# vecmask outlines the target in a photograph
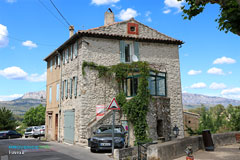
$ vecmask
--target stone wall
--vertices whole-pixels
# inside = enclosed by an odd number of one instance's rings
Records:
[[[147,159],[150,160],[164,160],[177,158],[183,156],[187,154],[183,151],[185,150],[187,146],[191,145],[194,152],[198,151],[200,149],[204,149],[203,141],[202,136],[193,136],[191,137],[187,137],[182,139],[178,139],[173,141],[167,142],[160,144],[152,145],[148,147],[147,152]],[[240,132],[230,132],[228,133],[214,134],[212,135],[213,141],[215,147],[224,145],[228,145],[236,143],[235,133],[240,133]]]

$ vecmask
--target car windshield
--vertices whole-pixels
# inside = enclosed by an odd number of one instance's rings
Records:
[[[97,131],[97,133],[112,133],[112,127],[110,126],[106,126],[104,127],[100,127]],[[115,127],[114,129],[114,133],[122,133],[123,132],[122,127]]]
[[[26,132],[31,132],[32,130],[32,128],[28,128],[27,127]]]
[[[9,131],[0,131],[0,133],[7,133]]]

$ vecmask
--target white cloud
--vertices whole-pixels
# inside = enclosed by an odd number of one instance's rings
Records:
[[[223,83],[218,83],[214,82],[208,87],[211,89],[222,89],[226,88],[226,85]]]
[[[0,76],[2,76],[8,79],[19,80],[26,80],[32,82],[42,82],[46,81],[46,72],[41,75],[37,74],[32,74],[30,75],[24,71],[24,70],[19,67],[13,66],[14,67],[9,67],[2,70],[0,70]]]
[[[3,69],[5,70],[0,70],[0,75],[8,79],[24,79],[26,78],[28,74],[20,68],[15,66],[11,67],[10,67]]]
[[[196,75],[202,73],[202,71],[200,70],[190,70],[188,73],[188,75]]]
[[[12,95],[0,95],[0,101],[9,101],[19,98],[23,96],[23,94],[14,94]]]
[[[29,49],[34,48],[38,47],[37,46],[37,44],[32,42],[33,41],[28,40],[24,42],[22,42],[23,47],[24,46],[29,47]]]
[[[222,64],[226,63],[227,64],[231,64],[236,63],[236,60],[235,60],[231,58],[225,57],[226,56],[219,58],[218,58],[215,60],[214,60],[213,64]]]
[[[220,75],[224,75],[224,74],[223,70],[219,68],[213,67],[214,68],[210,68],[207,72],[207,73],[212,74]]]
[[[11,3],[13,3],[17,1],[18,0],[6,0],[6,2]]]
[[[164,9],[163,13],[166,14],[170,13],[172,11],[169,9],[165,10]]]
[[[240,88],[232,88],[230,89],[226,89],[222,90],[221,95],[222,93],[222,96],[229,98],[234,98],[232,99],[236,98],[240,99]]]
[[[8,36],[8,32],[7,27],[1,24],[0,25],[0,49],[2,47],[6,47],[7,46],[9,41]]]
[[[132,9],[133,8],[129,8],[126,10],[122,9],[119,14],[119,15],[116,16],[121,20],[129,20],[127,19],[133,18],[139,15],[136,10]]]
[[[93,4],[100,5],[104,5],[116,3],[120,1],[121,0],[92,0],[91,4],[92,3]]]
[[[151,12],[149,11],[148,10],[145,14],[146,19],[148,22],[152,22],[151,16],[150,18]]]
[[[41,75],[37,74],[32,74],[26,78],[28,81],[35,82],[42,82],[46,81],[46,77],[47,73],[46,72]]]
[[[200,83],[196,83],[190,86],[190,88],[196,89],[205,88],[208,86],[204,83],[202,82],[198,82]]]

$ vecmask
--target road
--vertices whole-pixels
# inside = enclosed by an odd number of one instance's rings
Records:
[[[31,138],[25,139],[26,138],[21,138],[19,139],[0,139],[0,160],[112,160],[108,155],[112,154],[110,153],[91,153],[88,147],[84,147],[77,145],[73,145],[54,142],[46,142],[40,141],[36,139]],[[17,148],[19,149],[14,149],[15,146],[19,147]]]

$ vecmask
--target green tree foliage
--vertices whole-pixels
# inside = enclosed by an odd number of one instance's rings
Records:
[[[227,117],[228,123],[227,123],[230,130],[235,131],[240,131],[240,106],[235,106],[235,107],[231,105],[230,104],[227,108],[226,113],[227,111]]]
[[[234,106],[230,105],[226,108],[225,109],[223,105],[217,105],[208,109],[202,105],[201,107],[194,109],[188,110],[195,113],[198,113],[200,116],[199,127],[197,130],[193,130],[193,129],[187,126],[185,127],[187,128],[186,130],[190,135],[201,134],[203,130],[208,129],[210,129],[212,133],[217,133],[231,131],[240,131],[240,106]]]
[[[45,123],[45,114],[46,108],[40,104],[40,105],[34,108],[34,107],[31,108],[25,113],[23,122],[28,126],[35,126],[44,125]]]
[[[215,20],[219,25],[219,30],[224,30],[226,33],[230,31],[231,32],[240,36],[240,26],[239,28],[240,22],[240,0],[185,0],[186,4],[186,5],[182,7],[184,19],[188,19],[190,20],[194,17],[201,13],[203,11],[207,4],[218,4],[220,7],[220,12],[218,16],[220,17]],[[181,1],[183,0],[179,0],[177,1]]]
[[[15,129],[16,125],[17,127],[16,120],[14,118],[12,111],[7,109],[4,107],[0,109],[0,130],[10,130]]]

